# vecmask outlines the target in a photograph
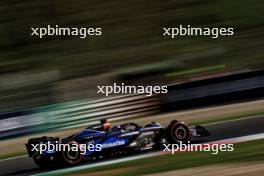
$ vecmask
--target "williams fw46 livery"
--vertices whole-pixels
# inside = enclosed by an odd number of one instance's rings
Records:
[[[51,167],[65,165],[75,165],[84,161],[94,160],[100,158],[112,157],[117,155],[126,154],[153,149],[162,149],[164,144],[173,144],[181,142],[185,143],[195,137],[203,137],[211,134],[202,126],[195,126],[189,127],[184,122],[176,121],[178,120],[171,121],[167,127],[162,127],[158,122],[152,122],[142,127],[135,123],[125,123],[111,128],[110,123],[105,120],[101,125],[93,126],[86,128],[75,134],[63,139],[59,139],[58,137],[42,137],[29,139],[26,145],[29,157],[32,157],[36,164],[41,167]]]

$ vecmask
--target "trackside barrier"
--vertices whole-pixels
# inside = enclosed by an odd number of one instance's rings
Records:
[[[84,126],[88,123],[105,118],[109,118],[113,119],[124,118],[140,117],[140,116],[153,114],[159,112],[159,107],[158,100],[156,95],[150,97],[143,95],[129,95],[125,96],[112,97],[91,101],[84,100],[66,103],[48,108],[45,107],[31,110],[32,114],[24,115],[0,120],[0,139],[6,138],[14,136],[37,132],[41,131],[71,127],[73,128],[75,127]]]

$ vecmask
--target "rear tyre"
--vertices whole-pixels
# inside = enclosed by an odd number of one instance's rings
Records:
[[[170,125],[168,126],[167,131],[167,139],[169,143],[178,143],[182,142],[183,143],[187,143],[190,139],[191,138],[191,134],[188,126],[183,123],[181,123],[177,121],[172,121]]]
[[[83,154],[82,156],[79,146],[79,144],[78,143],[74,141],[71,141],[66,144],[69,144],[70,148],[69,150],[63,151],[62,152],[62,158],[66,165],[73,165],[77,164],[81,162],[83,158]],[[73,146],[78,146],[78,150],[74,150],[77,148]]]

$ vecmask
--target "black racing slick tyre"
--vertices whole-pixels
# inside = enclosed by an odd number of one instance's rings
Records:
[[[83,158],[83,154],[82,156],[80,149],[78,150],[73,150],[69,149],[69,150],[62,151],[62,158],[65,164],[68,165],[73,165],[77,164],[81,162]],[[73,147],[73,145],[78,145],[79,148],[79,144],[78,143],[74,141],[71,141],[66,144],[71,145],[69,146]]]
[[[183,142],[181,143],[186,143],[190,140],[191,136],[191,134],[188,126],[183,123],[176,121],[172,121],[168,127],[167,128],[167,139],[169,143],[178,143]]]

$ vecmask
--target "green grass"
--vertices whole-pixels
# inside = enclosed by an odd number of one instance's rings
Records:
[[[217,155],[213,155],[209,153],[205,152],[198,152],[178,153],[174,155],[169,154],[156,157],[154,157],[125,162],[119,164],[115,164],[107,166],[93,168],[76,172],[67,173],[66,175],[71,175],[89,173],[92,175],[96,172],[104,171],[113,175],[124,175],[129,176],[136,175],[140,175],[163,172],[173,170],[202,166],[214,164],[229,163],[248,162],[259,161],[264,162],[264,140],[257,140],[255,141],[247,142],[239,144],[235,144],[234,147],[235,151],[231,152],[221,152]],[[124,169],[124,173],[118,173],[114,174],[116,169],[120,169],[120,168]]]

